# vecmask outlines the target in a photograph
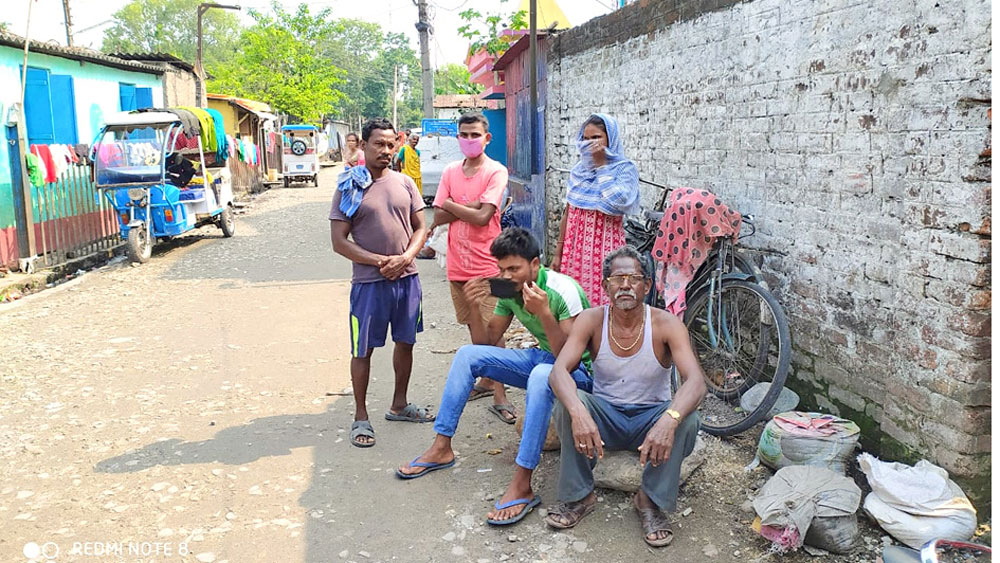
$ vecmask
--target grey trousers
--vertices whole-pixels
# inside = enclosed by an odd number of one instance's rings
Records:
[[[605,444],[605,450],[627,450],[638,453],[637,449],[643,442],[646,435],[669,407],[670,402],[653,405],[616,405],[579,389],[578,396],[591,414]],[[692,413],[680,421],[676,429],[671,453],[667,461],[656,467],[647,462],[642,475],[641,488],[652,501],[662,510],[669,513],[676,509],[681,463],[693,451],[700,423],[697,413]],[[597,463],[597,459],[590,459],[575,450],[571,418],[562,404],[557,402],[554,415],[561,443],[558,500],[564,502],[574,502],[584,499],[594,488],[593,469]]]

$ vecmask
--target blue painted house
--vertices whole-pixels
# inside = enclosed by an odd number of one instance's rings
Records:
[[[164,106],[162,67],[121,59],[83,48],[73,48],[30,41],[26,73],[25,108],[28,143],[32,145],[72,145],[92,143],[106,115],[139,108]],[[18,258],[29,256],[27,225],[35,231],[36,255],[57,252],[89,242],[94,238],[111,238],[113,226],[103,224],[103,212],[99,200],[84,192],[92,189],[85,166],[72,167],[55,182],[32,188],[31,201],[27,201],[20,182],[21,166],[16,148],[16,129],[10,108],[20,101],[20,87],[24,57],[24,38],[0,31],[0,120],[3,124],[3,147],[0,151],[0,267],[17,265]]]

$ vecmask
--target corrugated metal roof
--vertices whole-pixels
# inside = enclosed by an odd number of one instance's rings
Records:
[[[29,44],[29,51],[73,60],[90,62],[95,64],[127,70],[143,72],[159,75],[164,74],[164,68],[132,61],[108,55],[89,49],[78,47],[68,47],[56,44],[31,40]],[[24,37],[8,32],[0,31],[0,46],[8,46],[23,49],[25,41]]]
[[[277,120],[277,116],[271,113],[272,109],[267,103],[228,95],[212,93],[206,93],[207,99],[212,100],[225,101],[233,105],[250,112],[264,119]]]
[[[167,63],[191,72],[195,71],[193,65],[175,56],[168,53],[125,53],[117,52],[109,55],[111,56],[129,61],[144,62],[160,62]]]

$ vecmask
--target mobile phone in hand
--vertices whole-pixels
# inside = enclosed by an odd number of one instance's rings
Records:
[[[490,291],[491,295],[501,298],[513,298],[517,296],[516,284],[512,281],[504,278],[489,278]]]

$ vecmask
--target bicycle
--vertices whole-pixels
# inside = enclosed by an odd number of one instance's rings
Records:
[[[777,400],[787,377],[790,361],[791,342],[787,318],[779,303],[768,290],[761,274],[753,260],[739,252],[730,237],[717,240],[705,262],[697,271],[685,290],[689,297],[684,322],[704,373],[708,392],[699,409],[704,431],[717,436],[729,436],[742,433],[764,419]],[[646,181],[644,182],[664,189],[655,210],[645,210],[640,218],[627,220],[625,225],[628,242],[639,250],[651,266],[651,252],[670,188]],[[759,383],[769,383],[770,387],[759,404],[746,408],[739,401],[747,391]],[[746,228],[741,234],[740,239],[754,235],[755,229],[752,215],[742,218]],[[654,286],[647,298],[647,304],[663,308],[664,303]],[[674,386],[679,385],[674,372]]]

